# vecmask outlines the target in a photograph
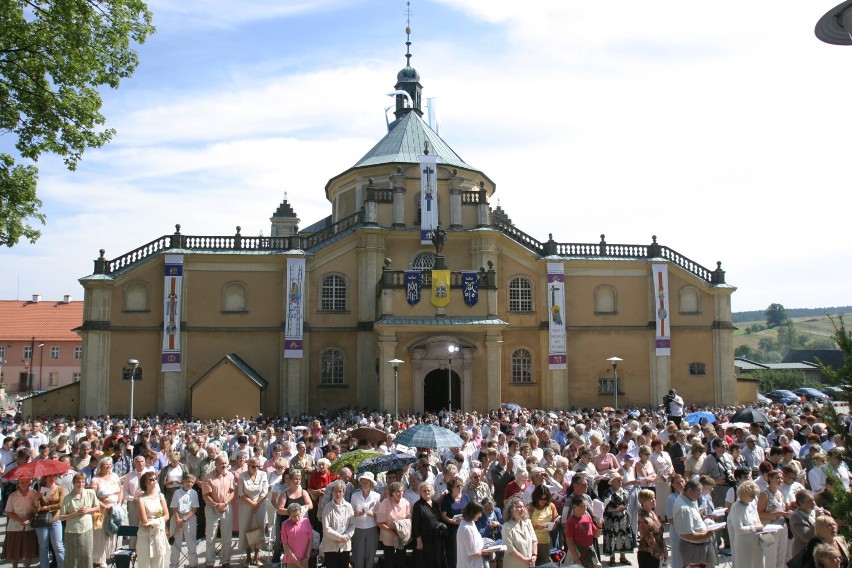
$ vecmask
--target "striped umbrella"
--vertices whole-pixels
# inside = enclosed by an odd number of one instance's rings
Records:
[[[396,444],[412,447],[419,447],[435,449],[455,448],[459,448],[463,446],[464,442],[457,434],[446,428],[430,424],[423,424],[408,429],[398,435],[395,440]]]

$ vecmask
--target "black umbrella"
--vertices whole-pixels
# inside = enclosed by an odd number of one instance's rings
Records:
[[[768,424],[771,422],[770,418],[761,410],[750,407],[738,411],[730,418],[730,422],[746,422],[751,424],[761,422]]]

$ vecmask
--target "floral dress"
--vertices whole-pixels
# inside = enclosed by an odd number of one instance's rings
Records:
[[[623,487],[616,491],[611,491],[604,508],[603,523],[603,553],[610,554],[632,552],[635,546],[634,534],[631,528],[630,519],[627,508],[628,504],[628,493]],[[622,506],[626,508],[617,511]]]

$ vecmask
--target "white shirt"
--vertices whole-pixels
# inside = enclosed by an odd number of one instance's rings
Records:
[[[198,509],[199,506],[197,493],[192,489],[185,491],[182,486],[173,494],[169,509],[177,509],[179,515],[184,516],[194,509]]]
[[[381,500],[381,495],[373,489],[365,498],[362,491],[359,487],[357,490],[353,492],[350,501],[355,515],[354,525],[356,529],[369,529],[377,526],[374,516],[363,515],[357,515],[358,512],[364,510],[368,511],[375,515],[376,511]]]

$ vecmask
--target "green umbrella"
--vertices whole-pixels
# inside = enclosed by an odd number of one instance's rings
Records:
[[[338,474],[343,467],[349,467],[353,472],[357,471],[359,464],[367,459],[383,455],[382,452],[365,450],[355,450],[342,455],[330,465],[330,471],[336,474]]]

